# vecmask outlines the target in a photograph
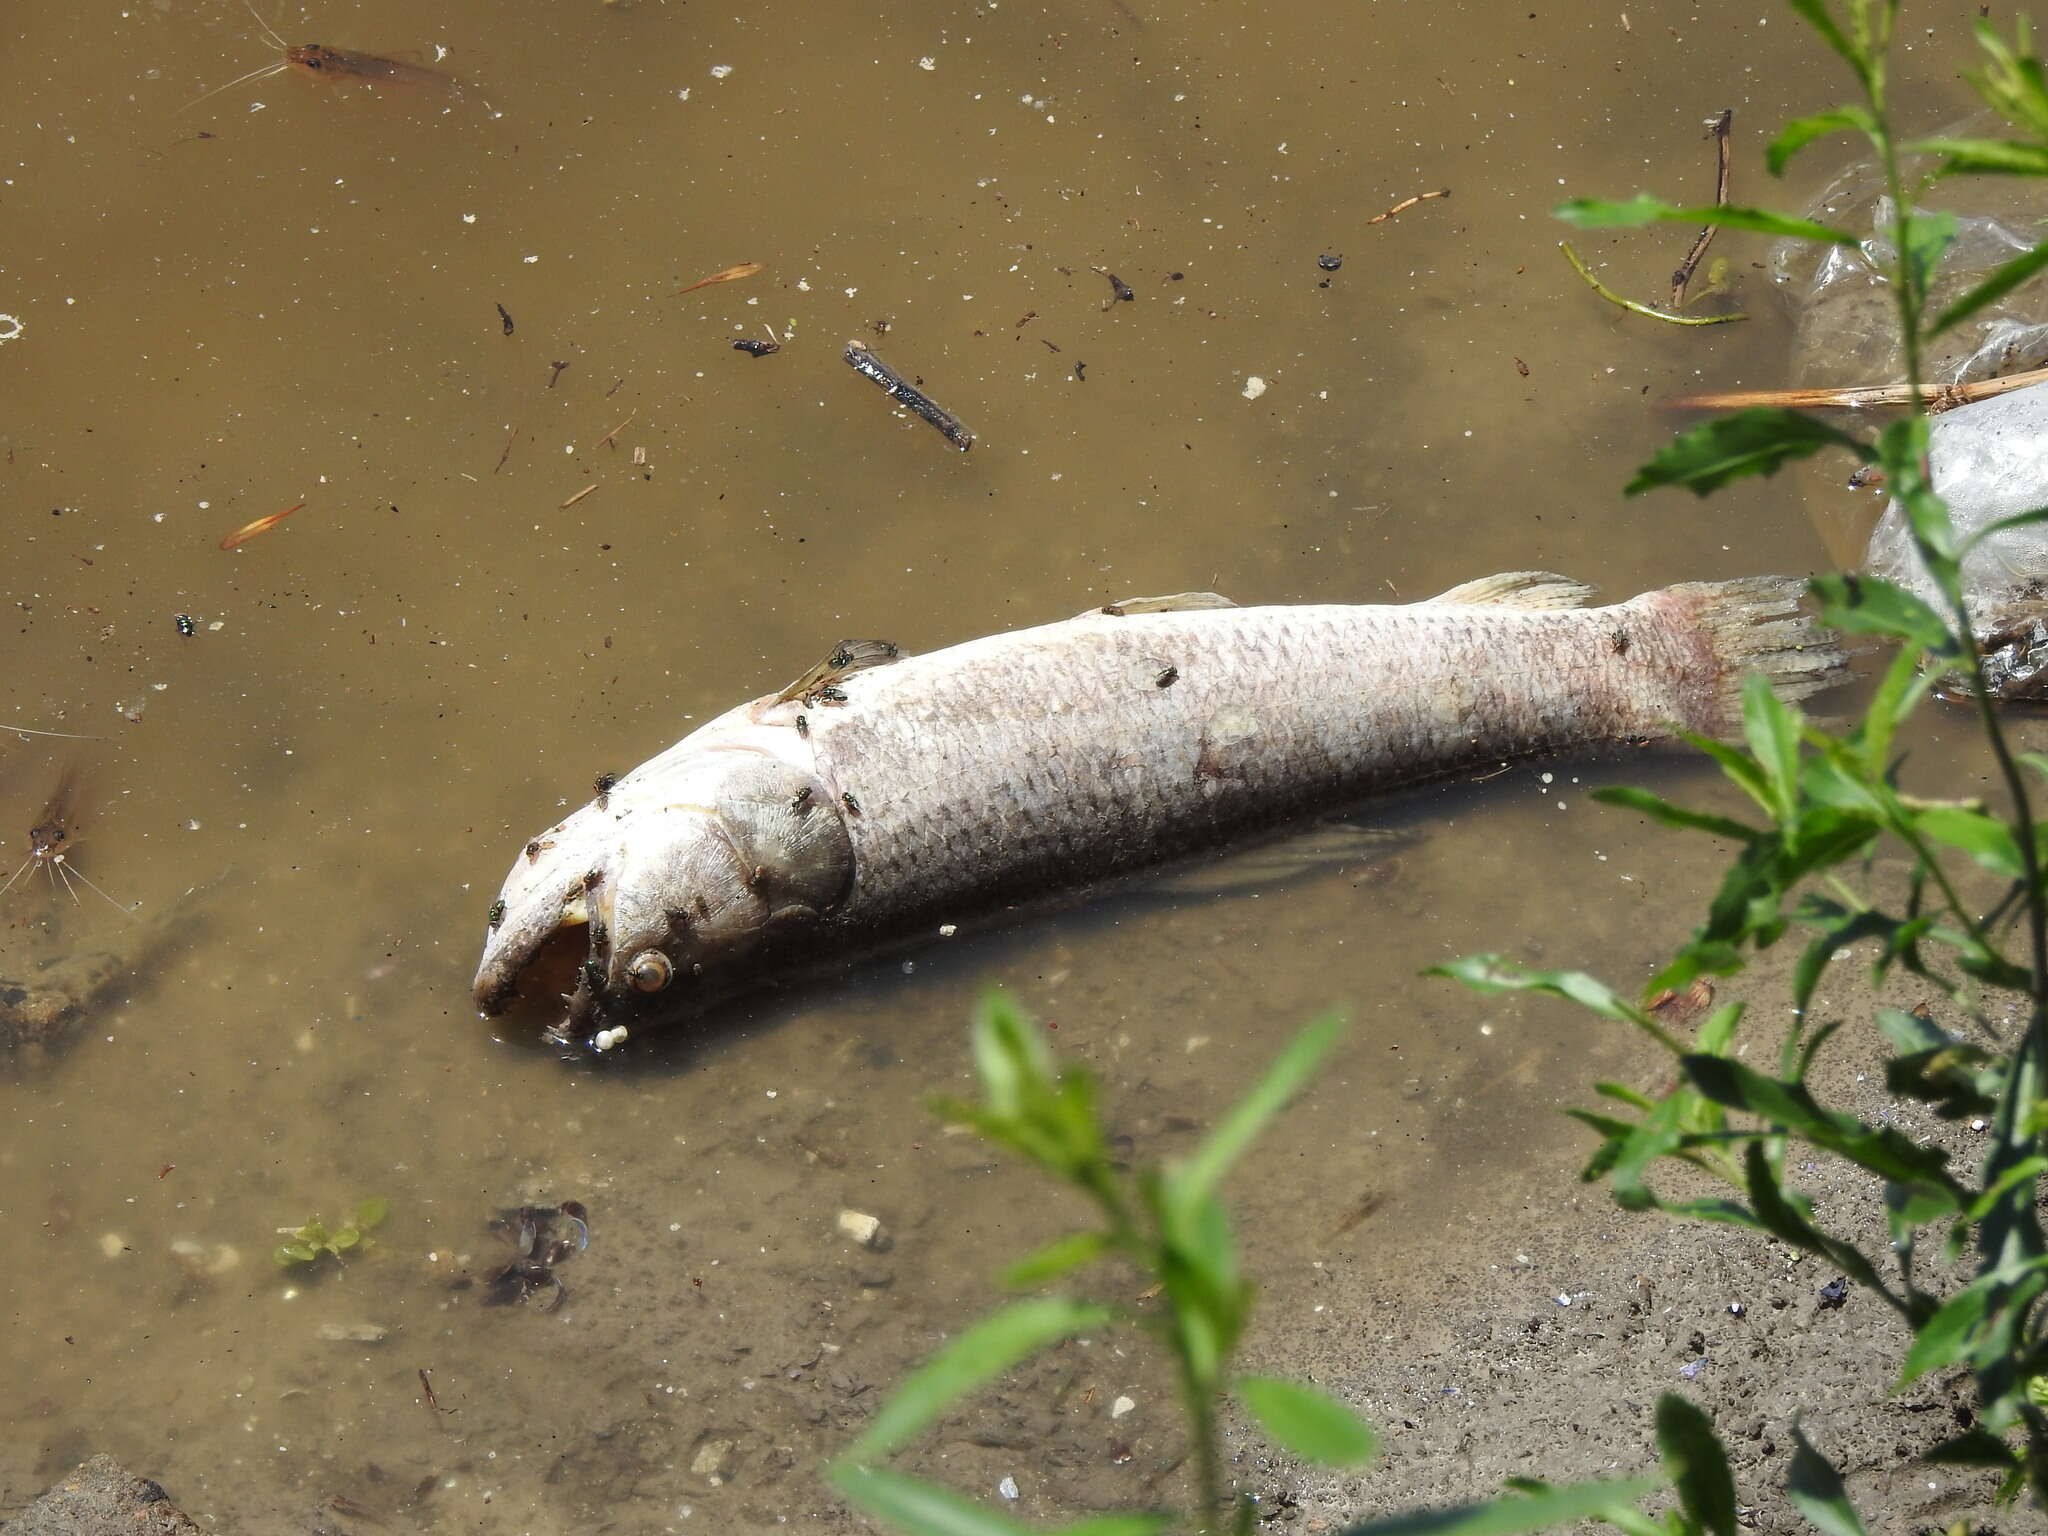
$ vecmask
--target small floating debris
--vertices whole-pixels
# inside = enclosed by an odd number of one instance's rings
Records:
[[[974,434],[955,416],[905,380],[858,340],[851,340],[846,345],[844,356],[846,362],[858,372],[878,385],[894,400],[938,430],[960,451],[968,451],[974,443]]]
[[[754,261],[739,263],[720,270],[678,290],[674,296],[680,296],[706,286],[750,277],[765,270],[765,263]]]
[[[232,550],[251,539],[269,530],[307,504],[303,501],[281,511],[258,518],[229,533],[221,540],[219,548],[225,551]]]

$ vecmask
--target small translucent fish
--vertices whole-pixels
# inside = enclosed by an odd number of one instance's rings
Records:
[[[678,290],[676,297],[705,286],[750,277],[765,270],[765,262],[743,262],[721,270]]]
[[[222,539],[219,546],[223,550],[230,550],[266,531],[307,504],[303,501],[289,508],[254,520],[233,531]]]

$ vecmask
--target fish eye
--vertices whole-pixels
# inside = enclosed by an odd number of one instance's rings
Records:
[[[672,979],[673,971],[669,959],[658,950],[649,949],[643,951],[635,957],[628,969],[628,974],[633,986],[639,991],[652,993],[665,989]]]

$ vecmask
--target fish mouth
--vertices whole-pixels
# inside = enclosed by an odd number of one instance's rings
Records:
[[[529,1019],[543,1038],[556,1044],[579,1040],[601,1021],[605,963],[604,938],[609,911],[598,895],[601,877],[594,872],[569,881],[524,880],[529,871],[517,870],[492,914],[494,919],[473,984],[473,998],[483,1016]]]

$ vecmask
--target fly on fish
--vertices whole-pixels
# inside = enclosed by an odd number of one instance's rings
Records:
[[[1589,587],[1549,573],[1489,576],[1414,605],[1239,607],[1211,592],[1125,601],[1053,623],[908,657],[884,641],[843,641],[793,684],[713,719],[524,846],[492,907],[474,997],[488,1016],[519,1002],[545,1016],[547,1038],[603,1051],[637,1031],[1035,897],[1053,895],[1355,804],[1371,793],[1513,758],[1693,733],[1738,734],[1743,678],[1761,672],[1788,701],[1831,687],[1847,674],[1843,652],[1799,611],[1800,582],[1785,577],[1680,585],[1591,609]]]

